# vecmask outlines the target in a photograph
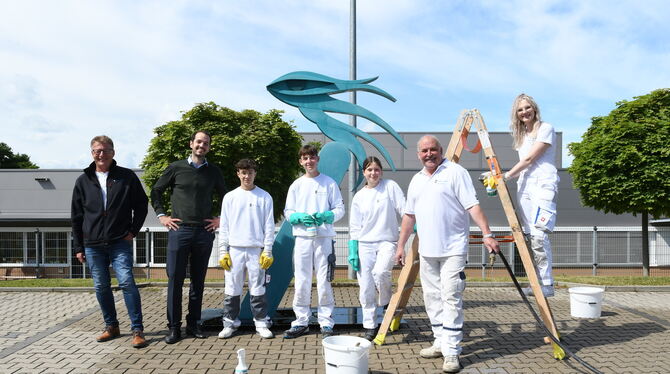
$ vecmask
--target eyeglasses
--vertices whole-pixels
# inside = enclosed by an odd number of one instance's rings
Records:
[[[92,149],[91,152],[94,155],[106,154],[107,155],[111,154],[115,151],[112,149]]]

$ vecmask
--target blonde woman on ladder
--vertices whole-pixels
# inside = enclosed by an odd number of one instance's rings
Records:
[[[533,98],[523,93],[516,97],[512,107],[510,127],[513,139],[513,148],[519,152],[519,162],[503,175],[506,180],[518,177],[518,185],[517,198],[523,223],[524,233],[531,235],[531,245],[545,298],[554,295],[552,268],[552,251],[550,242],[547,234],[553,231],[556,218],[556,198],[559,179],[555,164],[556,146],[556,135],[552,125],[541,120],[539,107]],[[532,295],[532,290],[528,287],[523,289],[526,295]]]

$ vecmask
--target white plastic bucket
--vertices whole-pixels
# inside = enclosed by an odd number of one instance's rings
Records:
[[[570,309],[572,317],[581,318],[598,318],[601,316],[602,302],[605,290],[603,288],[591,287],[574,287],[569,288],[570,298]]]
[[[369,350],[371,343],[367,340],[359,337],[351,336],[339,335],[328,337],[322,340],[324,358],[327,374],[363,374],[368,372]]]

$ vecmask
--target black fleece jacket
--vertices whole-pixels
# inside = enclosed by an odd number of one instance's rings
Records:
[[[107,180],[107,207],[103,206],[102,191],[95,172],[95,166],[93,162],[76,181],[72,196],[71,211],[72,228],[75,253],[83,252],[85,247],[100,247],[124,237],[130,232],[136,237],[145,220],[148,210],[148,198],[136,174],[132,170],[115,165],[117,161],[112,161]]]

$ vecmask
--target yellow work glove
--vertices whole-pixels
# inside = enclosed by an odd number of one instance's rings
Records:
[[[232,261],[231,257],[229,253],[226,253],[219,261],[220,266],[225,270],[228,271],[231,269],[232,265]]]
[[[489,188],[494,189],[497,187],[497,182],[494,176],[492,175],[490,175],[484,179],[484,185]]]
[[[259,263],[262,269],[266,270],[272,265],[274,260],[271,253],[263,252],[260,257],[259,259]]]

